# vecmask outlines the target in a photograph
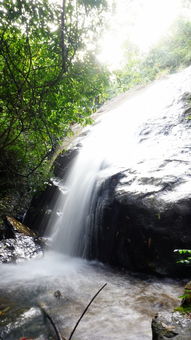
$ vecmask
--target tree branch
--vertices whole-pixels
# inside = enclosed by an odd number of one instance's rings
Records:
[[[100,292],[104,289],[107,284],[106,282],[98,291],[93,297],[88,304],[78,320],[75,326],[70,335],[68,340],[71,340],[74,333],[81,320],[87,311],[89,307]]]
[[[62,56],[61,54],[62,64],[62,70],[65,74],[66,70],[66,61],[67,55],[66,51],[65,36],[65,14],[66,0],[63,0],[62,4],[61,21],[61,38],[60,42],[61,46],[61,50]]]
[[[41,303],[38,303],[39,308],[40,308],[44,315],[48,318],[54,329],[56,336],[58,340],[66,340],[61,334],[58,328],[51,317],[50,316],[44,308]]]

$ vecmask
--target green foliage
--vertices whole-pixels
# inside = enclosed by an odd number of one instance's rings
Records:
[[[191,43],[190,39],[191,29],[191,23],[187,21],[183,20],[179,20],[171,29],[168,36],[159,43],[156,47],[152,49],[148,57],[147,57],[145,65],[149,65],[150,68],[156,67],[156,73],[158,73],[162,70],[166,69],[170,72],[174,71],[181,66],[188,66],[191,61]]]
[[[187,264],[187,265],[191,264],[191,250],[189,249],[175,249],[174,252],[180,254],[183,258],[177,261],[177,263]]]
[[[174,250],[174,252],[178,252],[180,254],[191,254],[191,250],[187,249],[178,249]]]
[[[0,98],[0,152],[1,192],[6,191],[13,186],[13,181],[18,188],[21,182],[27,184],[30,190],[36,188],[48,176],[51,156],[64,137],[71,133],[72,127],[75,123],[85,125],[91,122],[90,116],[107,96],[107,89],[109,76],[105,69],[96,62],[93,51],[88,51],[88,47],[100,33],[102,14],[105,4],[104,0],[94,1],[63,1],[63,7],[56,4],[52,5],[46,0],[24,1],[5,0],[0,5]]]
[[[122,69],[115,72],[116,81],[115,86],[115,92],[122,92],[131,88],[137,85],[143,85],[163,75],[164,74],[173,72],[182,67],[190,65],[191,61],[191,42],[190,38],[191,34],[191,22],[185,19],[179,19],[171,28],[165,38],[162,39],[156,46],[151,49],[147,55],[142,55],[140,51],[131,43],[127,41],[125,48],[125,58],[127,61]]]
[[[175,308],[175,311],[177,311],[183,314],[190,314],[191,312],[191,307],[186,306],[188,307],[179,306]]]

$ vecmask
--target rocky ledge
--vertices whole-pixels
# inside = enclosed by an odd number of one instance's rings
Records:
[[[44,241],[40,238],[31,230],[26,226],[14,218],[7,216],[4,225],[1,226],[0,254],[0,263],[18,263],[35,257],[41,257],[43,254]]]

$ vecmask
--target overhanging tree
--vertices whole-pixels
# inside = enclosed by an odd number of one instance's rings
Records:
[[[4,0],[0,5],[0,113],[0,170],[4,180],[4,187],[7,191],[7,185],[14,176],[29,179],[40,176],[45,170],[47,161],[63,137],[71,132],[71,126],[76,123],[85,124],[89,122],[89,117],[95,109],[107,96],[108,74],[96,61],[94,54],[96,38],[100,35],[102,24],[102,15],[106,7],[105,0],[63,0],[61,5],[51,3],[47,0],[26,1],[22,0]]]

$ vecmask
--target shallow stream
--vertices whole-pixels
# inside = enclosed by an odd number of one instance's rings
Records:
[[[54,207],[46,233],[53,239],[53,248],[56,252],[47,252],[43,258],[15,265],[9,264],[0,265],[1,278],[0,287],[0,313],[2,324],[0,335],[0,340],[18,340],[22,338],[43,340],[56,339],[53,329],[48,331],[49,325],[43,316],[38,304],[43,304],[43,308],[50,314],[63,336],[68,340],[72,330],[87,304],[103,284],[108,284],[92,304],[74,334],[72,340],[151,340],[151,320],[157,311],[171,310],[179,304],[178,296],[182,295],[184,282],[167,279],[158,279],[139,274],[123,273],[116,272],[98,263],[70,257],[68,255],[86,256],[87,242],[89,238],[89,219],[92,203],[96,196],[96,188],[109,171],[116,173],[131,166],[140,172],[141,176],[147,178],[153,176],[157,178],[159,165],[168,159],[176,161],[176,152],[179,147],[181,153],[186,147],[178,124],[182,119],[188,123],[189,119],[185,120],[185,112],[187,103],[190,99],[191,87],[191,68],[159,81],[124,98],[114,105],[113,100],[107,110],[103,119],[92,127],[84,140],[79,154],[73,162],[68,175],[61,183],[61,188],[58,200],[54,203]],[[163,176],[169,177],[177,173],[181,179],[182,171],[181,162],[189,162],[190,158],[189,153],[181,157],[180,167],[172,165]],[[184,129],[190,138],[190,129]],[[165,122],[166,130],[161,124],[161,120]],[[186,190],[191,190],[185,181]],[[96,233],[96,224],[91,232]],[[149,133],[151,136],[148,142],[146,137]],[[59,290],[60,297],[54,294]],[[174,131],[171,138],[169,130]],[[165,139],[168,134],[170,139]],[[136,191],[138,186],[132,189]],[[62,254],[57,253],[58,249]]]
[[[39,302],[53,319],[63,336],[67,339],[83,311],[91,299],[103,284],[107,284],[90,306],[84,317],[77,328],[73,336],[73,340],[151,340],[151,319],[158,311],[174,309],[179,303],[178,296],[182,294],[184,283],[170,279],[159,279],[140,274],[122,273],[115,271],[99,263],[68,257],[50,252],[43,258],[16,265],[1,265],[0,269],[3,280],[0,285],[0,292],[3,299],[4,307],[10,308],[2,320],[2,324],[8,325],[1,328],[0,339],[5,340],[18,340],[23,337],[41,340],[56,339],[53,329],[49,329],[49,322],[42,317],[42,313],[38,306]],[[60,298],[55,296],[57,289],[61,294]]]

